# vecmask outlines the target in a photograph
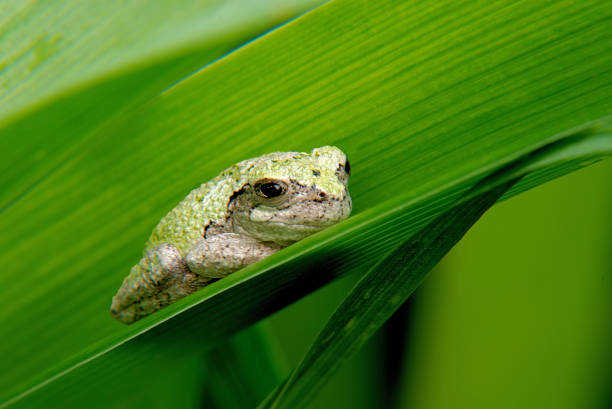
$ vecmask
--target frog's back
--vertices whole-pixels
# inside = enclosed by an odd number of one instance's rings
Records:
[[[214,221],[221,222],[225,221],[228,202],[234,191],[239,189],[242,184],[240,173],[234,165],[210,181],[191,191],[179,204],[163,217],[153,231],[144,250],[144,253],[157,246],[164,243],[174,244],[184,256],[195,241],[202,236],[207,225]]]
[[[243,161],[233,165],[225,170],[215,178],[195,189],[162,219],[153,231],[144,250],[145,254],[150,250],[164,243],[172,244],[178,248],[181,253],[185,255],[198,238],[204,234],[204,229],[212,222],[216,224],[222,224],[226,222],[229,202],[235,192],[239,191],[250,178],[256,180],[262,177],[274,176],[279,173],[290,176],[294,171],[300,175],[303,164],[296,159],[307,160],[311,158],[309,154],[298,152],[276,152]]]

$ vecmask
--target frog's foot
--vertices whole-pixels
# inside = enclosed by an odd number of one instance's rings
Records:
[[[126,324],[130,324],[205,286],[211,279],[203,277],[190,271],[177,248],[173,245],[167,243],[158,246],[147,253],[138,264],[132,267],[129,275],[125,278],[121,287],[113,298],[111,308],[111,315],[118,320]]]

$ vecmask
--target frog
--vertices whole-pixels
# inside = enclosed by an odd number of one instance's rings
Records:
[[[349,217],[353,204],[348,189],[350,164],[345,153],[335,146],[322,146],[309,152],[275,152],[238,162],[223,171],[216,177],[194,189],[163,218],[153,230],[144,248],[140,262],[132,267],[112,301],[110,312],[117,321],[129,325],[197,291],[213,282],[260,260],[290,245]]]

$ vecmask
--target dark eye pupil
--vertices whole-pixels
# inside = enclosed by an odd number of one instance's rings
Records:
[[[278,184],[274,183],[265,183],[260,186],[260,190],[263,195],[269,198],[280,196],[283,192],[283,191],[282,187]]]

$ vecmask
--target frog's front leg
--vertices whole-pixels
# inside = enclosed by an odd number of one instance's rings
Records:
[[[217,278],[223,277],[246,266],[254,263],[270,255],[284,247],[275,243],[259,241],[244,235],[233,233],[221,233],[206,238],[202,237],[192,246],[185,257],[186,263],[191,271],[204,277]]]
[[[121,287],[112,300],[111,313],[115,318],[124,323],[129,324],[140,319],[205,286],[211,280],[190,271],[185,262],[180,252],[173,244],[164,243],[148,251],[138,264],[132,267],[130,273],[124,280]]]

